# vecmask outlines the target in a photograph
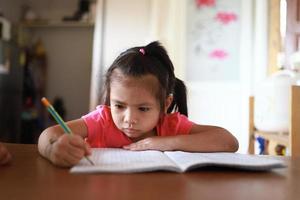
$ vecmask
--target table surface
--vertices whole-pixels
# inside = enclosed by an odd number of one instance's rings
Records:
[[[261,199],[266,200],[293,199],[300,199],[300,159],[295,159],[287,158],[286,160],[288,167],[274,170],[267,172],[253,172],[229,169],[204,168],[189,172],[184,173],[164,172],[158,172],[127,174],[70,174],[68,168],[61,168],[53,166],[50,162],[41,157],[38,153],[36,145],[20,144],[5,144],[13,157],[13,161],[10,165],[0,167],[0,199],[7,200],[13,199],[32,200],[37,199],[42,200],[55,199],[70,199],[74,200],[79,199],[137,199],[141,200],[154,199],[207,199],[211,200],[216,199],[229,200],[254,200]]]

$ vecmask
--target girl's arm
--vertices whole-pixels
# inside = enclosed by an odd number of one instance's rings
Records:
[[[184,151],[208,152],[221,152],[219,151],[228,152],[234,152],[238,150],[239,145],[237,140],[230,132],[223,128],[214,126],[200,125],[194,124],[190,132],[190,135],[181,135],[174,137],[174,147]]]
[[[41,155],[46,158],[50,160],[54,164],[60,166],[64,166],[68,167],[74,165],[79,162],[82,157],[90,154],[90,148],[84,140],[85,137],[87,137],[87,128],[83,119],[77,119],[67,123],[73,133],[72,135],[64,133],[63,129],[58,125],[50,127],[44,130],[41,134],[39,138],[38,145],[38,149]]]
[[[189,135],[185,135],[169,136],[162,137],[160,136],[147,138],[139,141],[130,145],[124,147],[125,149],[136,150],[143,150],[152,149],[164,151],[168,151],[177,150],[195,152],[234,152],[238,150],[238,142],[234,136],[230,132],[223,128],[214,126],[200,125],[194,124],[191,130]]]

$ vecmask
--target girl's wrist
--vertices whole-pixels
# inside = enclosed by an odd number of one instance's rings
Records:
[[[160,145],[159,149],[163,151],[170,151],[177,150],[177,136],[164,136],[162,137],[158,136],[157,138],[159,142],[159,147]]]
[[[170,136],[171,138],[169,139],[171,139],[169,144],[171,151],[180,150],[181,150],[181,145],[182,139],[181,135],[178,135],[174,136]]]

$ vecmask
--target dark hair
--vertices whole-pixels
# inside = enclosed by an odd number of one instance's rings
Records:
[[[165,103],[166,97],[169,95],[173,95],[173,101],[167,111],[168,114],[174,111],[177,111],[187,116],[188,115],[187,106],[187,101],[186,88],[184,83],[179,79],[175,77],[174,71],[174,67],[164,47],[160,43],[156,41],[151,43],[144,47],[134,47],[127,50],[119,55],[109,68],[106,73],[104,89],[103,102],[106,106],[110,104],[110,84],[114,77],[114,73],[117,68],[124,76],[140,77],[151,74],[158,79],[159,84],[160,84],[158,88],[157,97],[160,103],[161,110],[163,110]]]

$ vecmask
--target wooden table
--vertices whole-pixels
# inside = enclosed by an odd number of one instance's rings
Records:
[[[36,145],[15,144],[5,144],[13,156],[13,161],[10,165],[0,167],[0,200],[12,200],[16,199],[25,200],[46,200],[51,199],[55,200],[62,199],[66,200],[110,199],[136,199],[140,200],[155,199],[162,199],[166,200],[173,199],[182,199],[186,200],[191,199],[206,199],[211,200],[215,199],[226,200],[256,200],[260,199],[267,200],[277,200],[281,199],[290,200],[300,199],[300,159],[287,159],[288,168],[274,170],[270,172],[252,172],[223,169],[202,169],[195,171],[182,174],[167,172],[158,172],[134,174],[70,174],[69,169],[56,167],[43,158],[39,156]]]

